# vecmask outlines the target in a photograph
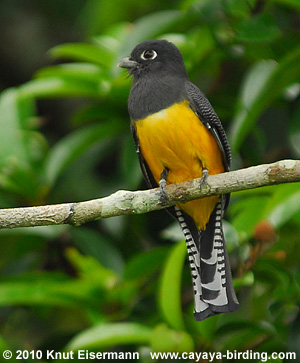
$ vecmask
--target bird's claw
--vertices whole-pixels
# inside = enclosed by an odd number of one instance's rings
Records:
[[[161,179],[159,183],[160,191],[160,200],[162,204],[164,204],[168,202],[169,198],[168,194],[166,190],[166,181],[165,179]]]
[[[201,189],[207,185],[207,179],[209,175],[208,170],[204,168],[202,172],[202,176],[200,182],[200,189]]]
[[[161,174],[160,181],[159,180],[160,194],[160,200],[162,204],[166,204],[168,202],[169,198],[169,197],[166,190],[166,186],[168,171],[169,171],[166,167]]]

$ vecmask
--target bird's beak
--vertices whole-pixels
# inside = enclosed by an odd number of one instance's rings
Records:
[[[137,66],[137,62],[131,59],[129,58],[131,57],[127,57],[123,59],[118,63],[117,67],[125,68],[129,69],[134,68]]]

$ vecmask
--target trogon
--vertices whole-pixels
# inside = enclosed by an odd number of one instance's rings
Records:
[[[165,184],[177,183],[199,178],[205,183],[207,176],[229,171],[231,160],[231,151],[225,132],[219,118],[205,95],[189,80],[181,52],[174,44],[165,40],[148,40],[136,46],[129,57],[124,58],[118,65],[123,68],[127,68],[132,78],[132,85],[128,101],[128,108],[131,120],[131,129],[143,174],[149,187],[161,186],[162,196],[165,192]],[[167,209],[179,222],[185,237],[194,289],[194,318],[199,321],[220,313],[235,311],[239,305],[232,284],[232,279],[222,226],[222,218],[229,202],[229,194],[207,197],[171,207]]]

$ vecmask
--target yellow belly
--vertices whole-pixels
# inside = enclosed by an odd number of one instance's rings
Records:
[[[138,120],[135,124],[142,154],[148,165],[157,183],[159,182],[161,174],[166,167],[169,170],[166,183],[171,184],[198,178],[202,176],[202,168],[206,168],[210,175],[216,174],[224,172],[224,168],[222,160],[222,155],[215,139],[199,119],[189,106],[189,102],[185,101],[180,103],[177,103],[166,109],[151,115],[142,120]],[[201,230],[205,229],[206,225],[213,210],[220,196],[213,196],[178,205],[178,207],[192,217],[198,229]]]

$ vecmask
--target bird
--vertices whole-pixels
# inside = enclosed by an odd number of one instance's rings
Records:
[[[207,176],[229,171],[232,157],[229,142],[220,120],[206,96],[189,79],[181,52],[173,43],[163,40],[147,40],[135,46],[130,55],[119,62],[118,66],[127,69],[133,80],[128,100],[128,110],[131,122],[130,127],[143,175],[149,187],[160,187],[162,200],[168,198],[165,186],[201,177],[200,188],[207,182]],[[179,222],[185,238],[194,291],[194,319],[200,321],[220,313],[233,312],[240,307],[233,287],[231,271],[223,233],[222,220],[230,198],[229,193],[181,203],[165,209]]]

